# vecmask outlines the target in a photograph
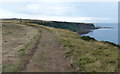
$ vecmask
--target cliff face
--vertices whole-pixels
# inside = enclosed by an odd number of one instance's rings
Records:
[[[70,30],[76,32],[80,33],[81,34],[85,33],[90,32],[91,29],[95,29],[95,26],[91,23],[78,23],[70,22],[66,22],[52,21],[34,21],[36,20],[32,21],[34,20],[30,21],[31,23],[35,23],[46,26],[53,27],[57,28]]]

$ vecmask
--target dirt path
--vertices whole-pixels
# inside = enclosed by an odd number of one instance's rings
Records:
[[[21,54],[20,49],[24,47],[27,43],[31,41],[34,37],[35,36],[37,35],[38,30],[33,27],[25,25],[25,24],[8,23],[7,23],[2,23],[2,35],[1,33],[2,37],[2,71],[5,72],[10,72],[17,71],[18,66],[21,60],[21,57],[18,55]]]
[[[61,50],[60,51],[60,47],[59,45],[55,40],[53,35],[48,31],[42,28],[41,27],[42,35],[40,41],[38,45],[38,47],[36,51],[31,60],[29,60],[29,62],[26,67],[23,71],[24,72],[62,72],[71,71],[70,67],[69,69],[68,67],[68,63],[64,57],[64,56]]]

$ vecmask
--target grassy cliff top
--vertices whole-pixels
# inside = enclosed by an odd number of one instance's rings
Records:
[[[77,33],[69,30],[61,29],[50,27],[45,26],[36,24],[22,23],[22,24],[26,25],[28,24],[34,26],[32,25],[46,29],[52,33],[52,35],[56,37],[56,42],[60,43],[61,47],[60,45],[61,50],[63,50],[63,51],[71,64],[71,68],[72,67],[76,70],[74,71],[87,72],[113,72],[118,71],[118,51],[120,48],[118,46],[111,43],[106,42],[98,41],[93,38],[85,37],[79,37],[81,36]]]
[[[3,19],[3,22],[14,22],[27,23],[25,22],[30,23],[32,23],[41,25],[46,26],[57,28],[69,30],[80,33],[80,34],[84,32],[88,32],[92,29],[95,29],[95,27],[93,23],[84,23],[72,22],[58,21],[52,21],[42,20],[28,19]]]
[[[53,34],[60,43],[60,44],[64,45],[62,46],[63,48],[61,49],[65,52],[66,56],[66,57],[70,57],[70,61],[72,66],[76,68],[75,69],[76,71],[91,72],[113,72],[118,71],[118,52],[119,48],[116,46],[112,45],[112,44],[100,41],[97,41],[93,39],[89,40],[86,40],[88,41],[82,39],[78,33],[67,30],[54,28],[44,26],[40,26],[52,32]]]

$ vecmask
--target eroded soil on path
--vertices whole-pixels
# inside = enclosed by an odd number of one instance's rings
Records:
[[[21,71],[24,72],[61,72],[72,71],[72,70],[69,66],[69,64],[67,60],[66,60],[62,51],[61,49],[60,51],[60,46],[56,41],[54,36],[48,31],[42,28],[39,29],[43,32],[42,33],[40,41],[38,45],[38,47],[35,53],[27,65],[25,69],[26,70]]]

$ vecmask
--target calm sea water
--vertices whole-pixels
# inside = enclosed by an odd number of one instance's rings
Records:
[[[119,41],[118,43],[118,24],[116,23],[96,23],[93,25],[103,27],[111,27],[113,28],[108,28],[93,30],[94,31],[87,33],[89,34],[84,34],[87,36],[93,37],[97,40],[102,41],[107,41],[112,42],[117,44],[120,43]]]

